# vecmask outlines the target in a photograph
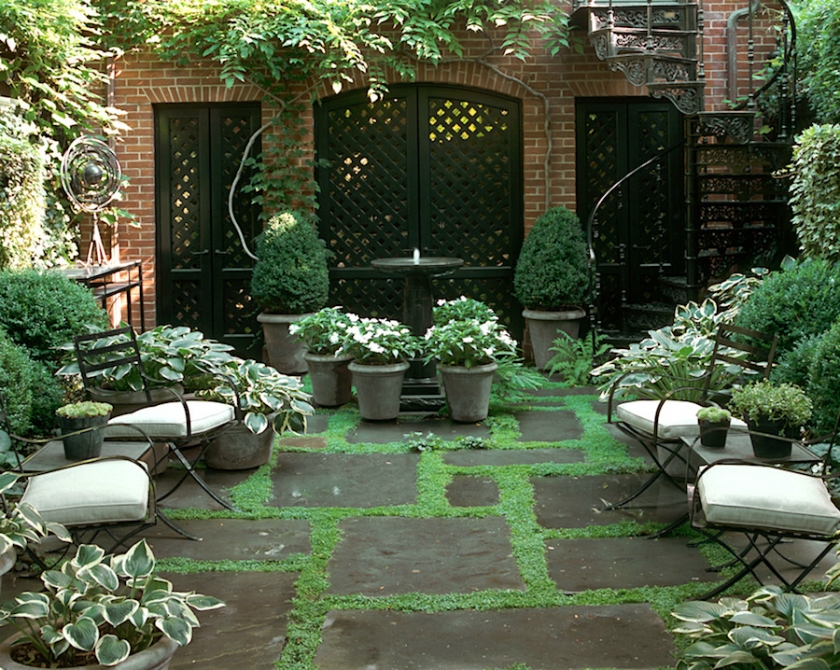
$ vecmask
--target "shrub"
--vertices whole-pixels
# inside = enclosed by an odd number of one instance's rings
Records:
[[[547,211],[537,219],[523,245],[514,274],[514,294],[525,308],[552,311],[558,311],[564,308],[580,306],[588,297],[587,249],[583,231],[578,217],[571,211],[561,206]]]
[[[806,390],[814,405],[814,414],[812,424],[816,432],[826,432],[833,428],[840,406],[840,395],[838,395],[838,381],[840,381],[840,321],[837,321],[816,343],[809,373],[809,379]]]
[[[0,272],[0,324],[14,341],[28,349],[32,358],[56,365],[62,355],[56,348],[73,339],[74,335],[88,332],[88,324],[100,330],[108,326],[107,315],[89,290],[55,272],[30,270]]]
[[[794,171],[790,203],[793,213],[792,222],[798,236],[803,255],[810,258],[821,258],[833,261],[840,261],[840,125],[814,125],[803,132],[794,148],[793,157]]]
[[[33,432],[40,435],[47,434],[56,424],[54,412],[62,404],[63,392],[61,385],[42,363],[32,360],[25,348],[14,343],[4,330],[0,327],[0,389],[7,412],[10,431],[24,436]]]
[[[782,382],[795,384],[804,388],[808,386],[810,371],[818,345],[826,333],[822,333],[818,335],[812,335],[802,338],[790,351],[784,352],[779,356],[778,360],[771,373],[771,379],[776,382]]]
[[[298,212],[288,211],[273,217],[267,222],[264,230],[256,239],[256,254],[259,259],[255,264],[251,284],[252,297],[264,312],[300,314],[319,310],[327,304],[329,289],[329,277],[324,244],[311,224]]]
[[[840,265],[834,265],[824,260],[814,260],[796,264],[789,269],[771,274],[754,291],[740,311],[735,323],[740,326],[779,335],[778,349],[780,353],[792,350],[801,339],[824,332],[840,317]]]
[[[0,269],[29,267],[37,255],[38,244],[41,234],[41,224],[45,209],[43,185],[43,159],[40,149],[29,141],[25,123],[8,110],[1,110],[0,115]]]

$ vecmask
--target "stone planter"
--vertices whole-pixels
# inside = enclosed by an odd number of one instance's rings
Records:
[[[337,357],[330,355],[319,355],[306,352],[304,359],[307,364],[312,385],[314,401],[318,406],[331,407],[342,405],[350,401],[352,394],[352,375],[348,366],[353,359],[349,356]]]
[[[353,384],[355,384],[360,413],[363,419],[380,421],[394,419],[399,415],[400,407],[400,399],[405,373],[409,366],[408,362],[386,365],[362,365],[354,361],[348,366],[352,374]]]
[[[0,580],[4,575],[12,570],[17,560],[17,552],[15,546],[11,546],[4,552],[0,554]],[[0,581],[0,586],[2,585],[2,581]]]
[[[63,438],[64,451],[65,457],[69,460],[83,460],[100,457],[105,434],[104,428],[110,419],[110,414],[103,416],[72,418],[57,416],[58,425],[61,434],[72,433],[90,428],[94,429],[75,435],[69,435]]]
[[[270,427],[259,434],[253,434],[243,423],[238,423],[231,428],[227,430],[212,440],[204,455],[204,461],[209,467],[222,470],[242,470],[256,468],[268,462],[271,457],[275,433]]]
[[[120,663],[110,666],[105,666],[97,664],[77,666],[77,670],[104,670],[108,668],[115,670],[168,670],[171,659],[180,646],[169,638],[164,636],[149,648],[132,655]],[[34,666],[24,665],[11,660],[11,649],[13,644],[20,641],[21,635],[17,634],[3,641],[0,645],[0,667],[4,670],[32,670]]]
[[[755,458],[770,460],[781,460],[790,457],[792,449],[792,442],[781,438],[781,436],[792,438],[796,436],[790,428],[786,428],[784,420],[774,421],[761,418],[757,421],[747,420],[747,425],[750,432],[750,438]],[[764,433],[760,435],[754,433]]]
[[[581,309],[553,312],[525,309],[522,313],[527,322],[535,364],[538,369],[545,369],[553,354],[549,350],[561,330],[574,339],[578,339],[580,327],[580,321],[587,313]]]
[[[303,375],[308,369],[303,357],[307,349],[305,343],[290,334],[289,326],[309,314],[292,315],[280,314],[262,313],[257,316],[258,321],[263,324],[263,331],[270,365],[283,374],[292,375]]]
[[[451,419],[458,422],[475,423],[488,417],[490,395],[494,374],[498,366],[496,362],[471,368],[467,368],[462,366],[440,365],[438,369],[441,375]]]

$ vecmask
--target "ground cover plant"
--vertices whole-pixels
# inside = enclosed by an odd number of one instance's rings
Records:
[[[329,611],[428,613],[646,603],[674,627],[670,614],[680,602],[695,599],[711,585],[690,580],[677,586],[647,586],[622,589],[603,588],[564,593],[549,574],[549,554],[564,540],[630,538],[660,530],[664,525],[627,515],[612,523],[574,528],[549,528],[538,522],[536,482],[556,477],[577,478],[635,473],[647,468],[643,459],[633,456],[611,435],[593,389],[579,389],[553,398],[549,405],[530,403],[498,405],[484,423],[485,437],[443,437],[435,432],[435,421],[401,419],[402,437],[385,443],[357,442],[347,438],[363,424],[353,404],[334,410],[317,410],[320,423],[311,437],[319,442],[316,455],[416,455],[416,501],[373,507],[312,506],[273,506],[272,471],[285,456],[310,454],[311,442],[293,438],[280,440],[272,460],[231,489],[229,495],[242,514],[194,509],[172,509],[170,515],[181,520],[242,518],[309,521],[310,550],[278,561],[213,561],[175,558],[161,559],[161,569],[174,572],[243,571],[285,572],[296,575],[292,607],[286,631],[287,641],[276,667],[282,670],[313,670],[316,651],[323,640],[325,620]],[[330,562],[340,548],[344,535],[341,525],[350,519],[395,518],[409,519],[503,519],[510,530],[511,548],[524,589],[479,589],[475,591],[438,594],[418,592],[379,596],[357,593],[341,595],[331,592]],[[503,465],[453,465],[446,457],[453,452],[531,451],[544,449],[579,450],[586,456],[581,462],[544,462]],[[520,417],[524,411],[558,420],[573,417],[581,427],[580,435],[558,435],[550,441],[524,440]],[[498,489],[498,499],[470,506],[453,505],[446,493],[455,481],[464,478],[490,479]],[[711,563],[726,562],[719,549],[703,547]],[[739,586],[746,594],[753,584]],[[559,390],[561,384],[549,383],[550,388]],[[519,670],[531,670],[525,665],[514,665]],[[691,536],[684,528],[678,534]]]

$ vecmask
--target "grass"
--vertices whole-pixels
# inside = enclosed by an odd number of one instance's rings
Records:
[[[311,529],[311,553],[297,554],[280,561],[198,561],[182,559],[161,559],[159,569],[177,572],[232,571],[290,572],[298,574],[292,611],[289,615],[286,646],[276,666],[277,670],[312,670],[326,615],[331,610],[391,610],[401,612],[427,612],[649,603],[668,625],[673,625],[669,615],[677,603],[697,596],[709,588],[709,583],[689,583],[678,586],[594,590],[564,595],[550,577],[545,549],[549,540],[630,537],[659,530],[660,525],[629,520],[612,525],[552,530],[538,525],[532,479],[536,477],[589,476],[637,472],[647,467],[642,459],[628,457],[626,447],[615,440],[605,426],[605,417],[593,409],[593,396],[569,395],[559,399],[557,406],[497,406],[485,423],[490,436],[482,440],[466,439],[444,440],[425,431],[412,431],[409,421],[405,439],[387,444],[349,443],[345,436],[359,425],[360,418],[354,406],[320,412],[328,417],[327,429],[318,435],[325,440],[320,453],[362,454],[419,452],[416,503],[372,508],[303,507],[283,508],[269,506],[272,490],[270,472],[279,450],[308,451],[298,446],[284,446],[280,439],[272,461],[229,492],[240,513],[203,511],[194,509],[170,510],[173,518],[307,519]],[[503,517],[509,526],[514,558],[525,586],[524,590],[496,590],[438,595],[415,593],[378,597],[359,595],[340,596],[328,593],[327,563],[341,540],[340,522],[349,517],[396,516],[411,518],[468,518]],[[442,452],[473,446],[491,450],[552,448],[581,450],[586,456],[583,463],[546,463],[523,465],[465,467],[446,464]],[[573,412],[583,428],[582,437],[554,442],[522,442],[515,412],[526,408],[541,412]],[[455,476],[471,476],[494,479],[500,493],[497,504],[475,507],[451,506],[445,492]],[[713,547],[703,547],[711,563],[722,563],[726,559]],[[748,593],[753,585],[741,583],[741,592]],[[513,665],[508,670],[530,670],[526,666]],[[689,528],[679,531],[690,537]]]

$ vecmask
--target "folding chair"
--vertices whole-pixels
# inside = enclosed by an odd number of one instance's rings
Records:
[[[734,560],[729,565],[740,567],[733,576],[704,595],[701,600],[715,597],[751,573],[761,583],[757,568],[764,564],[787,591],[795,591],[797,586],[835,545],[840,527],[840,512],[834,504],[826,486],[826,480],[839,477],[840,473],[818,474],[788,469],[782,465],[732,459],[718,461],[701,469],[695,484],[688,486],[690,525],[731,554]],[[810,563],[800,564],[784,556],[780,550],[783,543],[796,539],[815,541],[825,545]],[[793,579],[785,577],[774,563],[776,556],[800,570]],[[836,423],[821,468],[824,473],[836,440],[837,428]],[[746,547],[740,550],[733,546],[728,534],[736,533],[746,538]]]
[[[153,405],[149,384],[154,382],[144,372],[137,338],[130,326],[102,332],[83,335],[74,337],[74,345],[78,366],[85,388],[89,390],[103,371],[118,369],[125,373],[131,370],[135,379],[139,379],[148,404],[135,411],[112,418],[106,429],[106,439],[133,439],[137,427],[154,442],[167,444],[167,452],[157,461],[155,470],[172,453],[184,468],[184,473],[170,490],[156,499],[160,501],[171,495],[189,476],[217,502],[228,509],[235,509],[209,487],[195,467],[214,438],[234,425],[241,417],[237,394],[237,408],[221,402],[198,400],[185,400],[183,396],[170,388],[173,400]],[[191,460],[186,457],[183,449],[198,446],[197,452]]]
[[[195,540],[199,538],[183,530],[156,507],[154,482],[146,464],[123,456],[113,456],[106,458],[86,460],[42,472],[28,473],[24,471],[25,461],[18,457],[17,478],[26,484],[19,502],[31,504],[46,522],[59,523],[65,526],[76,544],[91,543],[104,534],[110,538],[109,544],[103,547],[109,553],[142,531],[155,525],[158,519],[183,536]],[[26,438],[16,435],[9,430],[4,403],[0,396],[0,435],[17,454],[16,446],[38,447],[63,437],[58,436],[43,440]]]
[[[725,403],[727,391],[719,391],[713,383],[723,371],[731,382],[746,379],[748,375],[768,377],[775,358],[778,336],[730,325],[721,325],[717,331],[709,364],[704,374],[692,380],[675,378],[675,388],[659,399],[633,400],[615,404],[615,391],[628,374],[639,374],[638,370],[623,375],[611,386],[608,398],[608,421],[641,444],[654,462],[656,470],[638,490],[620,502],[608,505],[607,510],[623,507],[646,491],[661,475],[680,489],[683,484],[676,482],[676,470],[686,473],[688,462],[683,452],[686,446],[682,438],[696,437],[699,433],[696,413],[703,406]],[[732,419],[732,428],[746,430],[746,424],[738,419]],[[767,346],[756,346],[756,341]]]

